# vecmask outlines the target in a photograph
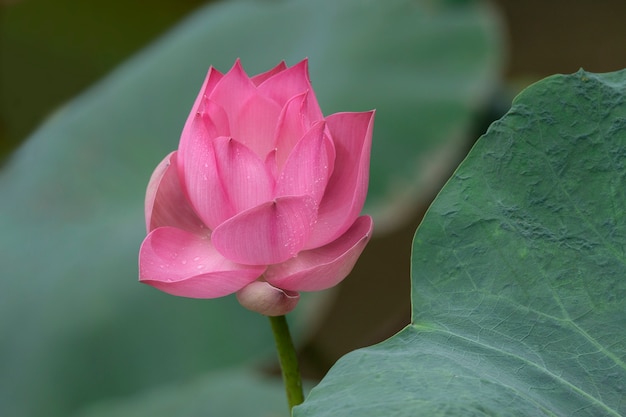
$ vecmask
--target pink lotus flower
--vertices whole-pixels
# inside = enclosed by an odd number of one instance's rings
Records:
[[[157,167],[148,184],[145,203],[147,236],[141,246],[139,258],[139,280],[170,294],[195,298],[214,298],[237,292],[243,306],[267,315],[282,315],[295,307],[300,291],[318,291],[334,286],[347,276],[370,238],[373,225],[370,216],[358,216],[366,198],[374,112],[339,113],[323,117],[308,77],[307,60],[288,68],[283,62],[270,71],[251,77],[247,76],[238,60],[227,74],[210,69],[182,132],[178,150],[171,153]]]

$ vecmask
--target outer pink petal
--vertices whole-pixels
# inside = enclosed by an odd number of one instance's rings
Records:
[[[191,233],[172,227],[162,227],[152,231],[146,238],[142,244],[139,256],[139,281],[151,285],[167,293],[174,295],[195,298],[212,298],[219,297],[234,293],[259,277],[266,267],[260,266],[249,266],[239,265],[224,258],[215,250],[209,238],[203,238]]]
[[[374,111],[359,113],[339,113],[329,116],[326,120],[335,147],[336,155],[333,174],[330,179],[319,209],[317,222],[312,233],[310,241],[306,245],[305,249],[310,249],[322,246],[334,240],[344,233],[353,223],[362,209],[366,198],[369,176],[369,168],[374,115]]]
[[[311,195],[318,205],[323,195],[329,178],[332,172],[335,156],[335,152],[333,144],[326,133],[325,121],[315,123],[294,148],[286,162],[276,184],[275,196],[304,195]]]
[[[223,74],[211,66],[200,90],[196,98],[193,106],[185,124],[183,131],[185,131],[192,122],[200,106],[202,101],[211,93],[215,86],[218,82],[223,76]]]
[[[324,118],[314,94],[310,81],[308,73],[308,60],[304,59],[299,63],[269,78],[258,87],[259,92],[275,101],[282,108],[293,96],[298,95],[304,92],[309,92],[309,104],[314,115],[313,120],[319,120]]]
[[[329,288],[336,285],[349,274],[372,235],[373,225],[371,217],[367,216],[360,216],[355,222],[345,233],[336,240],[320,248],[301,252],[297,257],[277,265],[271,265],[264,274],[265,279],[276,287],[293,291],[317,291]]]
[[[223,74],[219,71],[212,67],[210,67],[207,76],[200,92],[203,96],[208,97],[211,93],[219,81],[223,78]]]
[[[231,135],[238,141],[244,144],[258,155],[263,158],[269,151],[275,147],[274,140],[274,136],[281,109],[276,103],[256,93],[250,96],[245,103],[242,104],[239,110],[231,119]]]
[[[178,176],[177,157],[176,151],[169,154],[157,167],[152,175],[147,188],[145,203],[146,226],[148,232],[162,226],[171,226],[197,233],[202,233],[206,231],[204,225],[191,206],[184,193]]]
[[[256,94],[256,87],[242,68],[239,58],[230,70],[222,78],[215,86],[208,98],[217,103],[224,108],[227,114],[231,117],[238,114],[243,103],[245,103],[252,95]]]
[[[230,202],[236,213],[243,211],[271,200],[274,183],[272,175],[267,169],[265,162],[246,146],[231,138],[220,137],[214,140],[215,156],[218,175]]]
[[[227,258],[238,263],[253,265],[266,265],[283,262],[297,254],[308,239],[311,227],[315,219],[316,206],[314,200],[308,196],[282,197],[240,213],[218,226],[212,234],[212,241],[218,251]]]
[[[186,193],[197,214],[208,227],[212,229],[225,220],[233,216],[236,212],[231,203],[220,179],[213,143],[213,139],[209,134],[203,114],[197,114],[193,122],[185,132],[179,147],[178,160],[180,177],[184,182]]]
[[[288,68],[283,60],[279,64],[270,70],[260,74],[256,75],[251,78],[252,82],[257,86],[269,78],[278,73],[283,71]]]

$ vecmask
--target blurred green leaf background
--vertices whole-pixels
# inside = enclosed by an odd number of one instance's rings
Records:
[[[513,93],[530,81],[553,72],[574,72],[581,66],[597,72],[626,67],[626,57],[618,53],[624,30],[617,11],[625,9],[621,2],[608,1],[592,9],[561,0],[550,3],[563,21],[556,25],[544,2],[470,1],[235,1],[210,4],[192,0],[143,3],[136,1],[23,0],[0,3],[0,153],[5,156],[0,189],[0,415],[22,416],[111,415],[155,415],[149,405],[160,398],[164,415],[173,415],[190,392],[217,392],[224,381],[249,393],[249,400],[259,397],[257,415],[281,415],[280,384],[267,384],[263,378],[277,378],[267,320],[241,309],[233,298],[205,301],[177,299],[136,283],[136,252],[143,236],[143,192],[152,169],[165,153],[176,147],[182,125],[209,64],[225,72],[238,56],[250,74],[262,71],[284,59],[291,65],[308,55],[312,80],[325,113],[377,108],[369,208],[377,218],[377,234],[351,276],[335,290],[305,299],[292,319],[306,376],[316,380],[346,351],[386,339],[409,322],[409,262],[411,237],[427,206],[487,124],[506,110]],[[232,410],[225,411],[217,394],[200,412],[188,403],[187,415],[249,415],[243,392]]]

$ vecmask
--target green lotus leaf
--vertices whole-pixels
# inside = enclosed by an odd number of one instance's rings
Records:
[[[482,137],[433,203],[414,237],[412,264],[413,322],[397,335],[378,345],[353,352],[341,359],[293,415],[298,417],[351,415],[366,416],[626,416],[626,71],[596,75],[580,70],[577,74],[552,76],[526,89],[514,102],[511,110]]]

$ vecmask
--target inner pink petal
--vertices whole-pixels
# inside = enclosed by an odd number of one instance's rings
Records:
[[[210,298],[219,297],[236,292],[260,276],[264,272],[264,267],[240,265],[226,259],[216,251],[209,238],[200,236],[172,227],[162,227],[152,231],[146,238],[142,244],[139,256],[139,271],[140,281],[156,287],[168,293],[181,296],[197,298]]]
[[[258,87],[259,92],[275,101],[282,108],[293,96],[301,94],[308,91],[310,96],[309,101],[311,106],[311,110],[315,112],[313,120],[321,120],[323,116],[313,92],[308,73],[308,60],[305,59],[297,64],[269,78]]]
[[[239,60],[237,60],[232,68],[218,81],[208,97],[223,107],[229,116],[238,114],[242,103],[245,103],[256,91],[256,87],[244,71]]]
[[[147,188],[145,204],[146,225],[148,232],[162,226],[171,226],[197,233],[203,233],[205,228],[188,201],[179,179],[177,161],[177,151],[169,154],[157,167],[153,173]]]
[[[223,223],[215,229],[212,235],[212,241],[219,252],[227,258],[238,263],[253,265],[267,265],[282,262],[296,255],[302,248],[308,239],[312,225],[315,221],[316,211],[315,201],[309,196],[282,197],[260,205],[237,215]]]
[[[231,138],[219,137],[214,142],[217,174],[228,198],[235,212],[240,212],[271,200],[274,183],[272,175],[267,169],[265,162],[246,146]]]
[[[300,252],[298,256],[280,264],[270,266],[264,274],[265,279],[276,287],[293,291],[317,291],[332,287],[337,284],[349,274],[370,238],[372,234],[373,223],[370,216],[360,216],[346,232],[333,242],[319,248]]]
[[[272,178],[276,179],[278,176],[278,167],[276,159],[276,149],[272,149],[267,155],[265,159],[265,163],[266,169],[271,176]]]
[[[318,220],[312,234],[311,239],[307,244],[306,249],[318,247],[330,242],[345,232],[356,219],[363,207],[366,198],[369,176],[369,169],[371,142],[373,127],[374,112],[365,112],[361,113],[339,113],[331,115],[326,119],[328,128],[331,133],[336,152],[334,171],[329,181],[319,209]]]
[[[220,136],[230,136],[231,132],[229,118],[222,106],[207,98],[205,98],[200,104],[198,108],[198,113],[205,126],[209,138],[214,138]],[[181,136],[181,141],[185,136],[185,131]]]
[[[177,161],[178,161],[180,177],[184,182],[186,193],[196,212],[205,224],[212,229],[222,222],[236,213],[235,209],[232,205],[221,181],[212,140],[202,114],[196,114],[194,121],[185,132],[180,143]]]
[[[325,122],[317,122],[312,127],[295,146],[285,164],[276,184],[275,196],[300,195],[311,195],[318,205],[324,193],[329,178],[333,169],[335,154],[333,144],[326,133]]]
[[[274,142],[275,142],[277,154],[276,159],[279,167],[282,167],[296,144],[310,128],[312,122],[307,116],[305,109],[307,101],[308,93],[304,92],[291,98],[282,109],[277,123]]]
[[[280,72],[284,71],[287,67],[284,61],[281,61],[280,63],[270,70],[263,73],[258,74],[252,77],[251,79],[255,86],[259,85],[269,78]]]
[[[257,94],[252,94],[233,116],[231,125],[232,135],[236,140],[244,144],[258,155],[264,157],[269,151],[275,147],[275,139],[274,135],[280,114],[280,107],[270,100]]]

